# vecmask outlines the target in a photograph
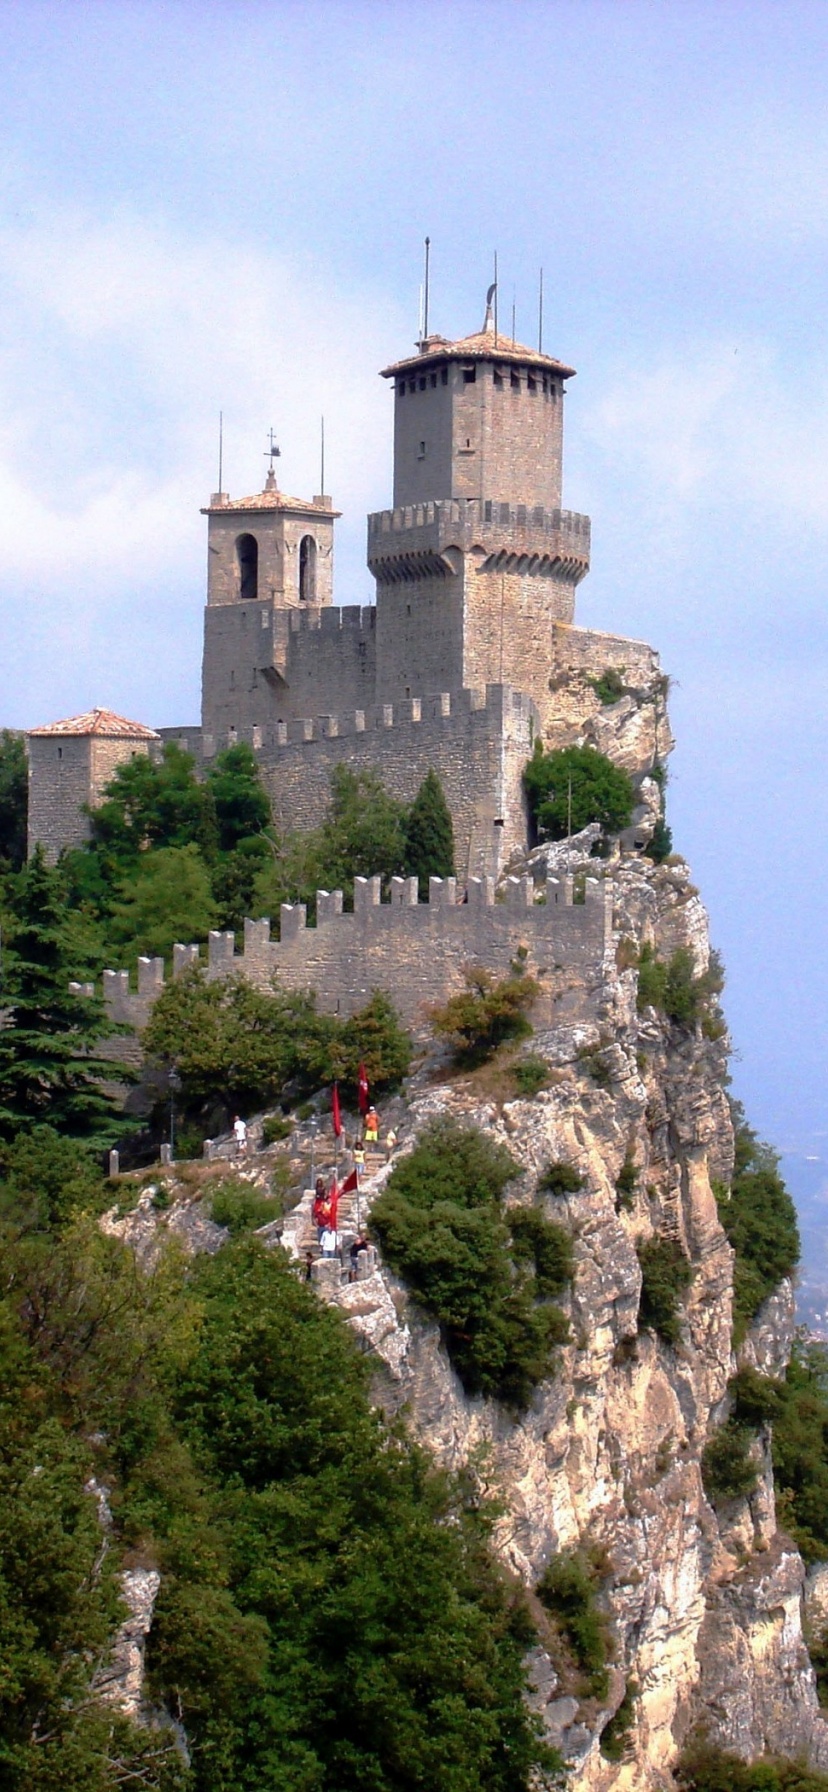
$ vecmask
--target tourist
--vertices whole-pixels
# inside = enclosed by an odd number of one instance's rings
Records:
[[[379,1118],[375,1108],[372,1104],[365,1115],[364,1128],[364,1137],[366,1143],[377,1143],[379,1131]]]
[[[247,1127],[245,1121],[237,1115],[234,1119],[233,1126],[233,1130],[237,1155],[242,1156],[246,1155],[247,1145]]]
[[[325,1224],[319,1239],[323,1259],[333,1259],[337,1256],[338,1237],[336,1231],[331,1228],[330,1224]]]
[[[312,1205],[312,1217],[317,1229],[317,1240],[321,1241],[322,1234],[328,1224],[330,1216],[330,1204],[323,1176],[316,1177],[314,1197]]]

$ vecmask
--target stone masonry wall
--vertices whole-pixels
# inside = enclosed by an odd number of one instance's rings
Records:
[[[263,742],[274,725],[289,718],[367,707],[376,701],[375,609],[356,606],[280,610],[268,602],[229,604],[206,608],[202,694],[203,749],[206,758],[225,744],[232,728],[239,738],[251,739],[258,728]]]
[[[599,980],[612,933],[613,890],[611,883],[587,878],[584,904],[573,904],[572,878],[549,878],[542,903],[536,903],[530,878],[509,879],[503,902],[495,901],[493,879],[472,879],[466,902],[458,905],[455,879],[430,879],[429,904],[417,903],[417,878],[393,879],[390,903],[380,902],[380,877],[355,881],[353,914],[344,914],[342,892],[318,892],[316,928],[307,928],[305,906],[282,906],[279,942],[271,941],[269,920],[245,921],[243,953],[236,954],[233,933],[210,933],[206,970],[210,980],[237,973],[267,991],[276,977],[280,986],[291,990],[315,989],[323,1012],[349,1015],[364,1005],[375,988],[387,991],[408,1027],[423,1027],[425,1005],[441,1001],[463,985],[463,969],[471,964],[505,976],[517,954],[541,983],[536,1024],[545,1026],[562,1017],[567,995],[559,973],[576,970],[581,978]],[[137,992],[130,989],[128,972],[105,971],[102,988],[108,1016],[115,1024],[141,1031],[165,980],[163,959],[139,959]],[[173,975],[201,962],[198,945],[174,947]]]

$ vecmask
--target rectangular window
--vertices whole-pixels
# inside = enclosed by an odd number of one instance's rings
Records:
[[[418,459],[422,459],[425,458],[426,452],[426,445],[425,441],[420,441],[418,455]]]
[[[520,390],[520,380],[519,373],[513,368],[510,372],[510,385],[512,390]]]
[[[493,376],[493,383],[496,388],[502,388],[504,383],[502,374],[498,369],[494,369]]]
[[[527,390],[531,393],[535,393],[537,388],[537,383],[535,377],[530,374],[527,377]]]
[[[406,388],[405,385],[405,380],[398,381],[397,389],[398,395],[401,397],[405,395]]]
[[[437,376],[436,372],[432,372],[430,378],[430,383],[432,388],[436,388],[437,384]]]
[[[408,386],[409,393],[413,393],[416,389],[416,382],[413,377],[409,379]]]
[[[419,388],[421,391],[426,389],[427,382],[425,376],[421,376],[419,379]]]
[[[474,383],[476,380],[476,368],[474,367],[463,369],[463,379],[466,384]]]
[[[441,383],[445,386],[448,382],[448,369],[445,365],[441,370]]]

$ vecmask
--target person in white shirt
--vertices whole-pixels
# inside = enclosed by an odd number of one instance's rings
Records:
[[[321,1253],[323,1258],[334,1258],[337,1253],[337,1245],[338,1243],[337,1232],[326,1225],[321,1234],[320,1241]]]
[[[239,1155],[245,1155],[247,1146],[247,1129],[245,1121],[241,1117],[236,1116],[233,1123],[233,1129],[237,1153]]]

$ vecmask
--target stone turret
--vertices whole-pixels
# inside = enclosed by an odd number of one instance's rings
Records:
[[[33,729],[28,732],[29,786],[28,852],[42,844],[48,860],[54,864],[63,848],[82,846],[90,836],[90,823],[82,808],[96,805],[119,765],[160,745],[158,733],[143,724],[128,720],[106,709],[97,708],[89,712]]]

